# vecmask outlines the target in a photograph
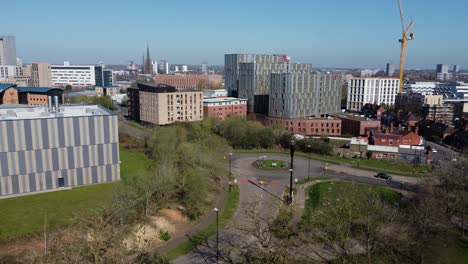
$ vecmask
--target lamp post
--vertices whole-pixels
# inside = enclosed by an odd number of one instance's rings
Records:
[[[289,199],[289,204],[293,203],[292,202],[292,195],[293,189],[292,191],[293,179],[293,163],[295,147],[295,142],[296,141],[292,140],[290,142],[290,154],[291,158],[290,167],[290,182]]]
[[[216,263],[220,262],[219,261],[219,210],[218,208],[214,208],[214,210],[216,213]]]
[[[233,154],[234,153],[229,153],[229,180],[231,176],[231,158]]]
[[[308,173],[307,177],[308,175],[307,179],[309,180],[310,176],[310,158],[311,146],[310,144],[306,147],[308,147]]]

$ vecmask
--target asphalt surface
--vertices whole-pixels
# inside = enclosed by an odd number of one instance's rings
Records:
[[[424,144],[430,146],[431,148],[436,150],[438,152],[433,152],[433,160],[437,162],[438,161],[440,162],[451,161],[458,158],[459,154],[458,153],[448,148],[436,143],[429,141],[426,140]]]
[[[253,238],[247,234],[241,234],[238,228],[245,228],[249,226],[253,210],[262,218],[271,218],[275,216],[280,205],[283,192],[289,185],[290,177],[290,173],[288,169],[262,169],[256,168],[253,164],[262,156],[266,156],[266,159],[284,160],[290,163],[290,156],[278,154],[234,154],[231,161],[231,170],[237,179],[240,192],[239,207],[231,222],[226,229],[220,230],[219,239],[219,251],[231,246],[240,247],[248,247],[249,243],[254,243]],[[402,190],[413,191],[417,191],[417,186],[414,182],[412,183],[405,181],[406,177],[396,177],[392,180],[377,179],[373,177],[374,173],[344,167],[340,167],[340,172],[328,170],[322,174],[325,163],[320,161],[310,160],[310,172],[309,169],[309,161],[305,158],[294,156],[294,164],[293,177],[298,179],[307,178],[308,174],[312,177],[326,176],[340,180],[351,181],[383,186]],[[174,260],[174,264],[191,263],[216,263],[216,236],[208,240],[206,245],[202,245],[188,254],[180,257]],[[255,182],[265,189],[265,191],[253,185],[249,181]],[[349,170],[353,175],[344,172]],[[218,263],[224,263],[221,259]]]

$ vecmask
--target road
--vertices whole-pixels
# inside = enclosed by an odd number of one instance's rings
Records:
[[[429,141],[426,140],[425,143],[433,149],[434,149],[438,152],[433,152],[433,160],[436,161],[442,162],[447,161],[451,161],[459,156],[460,155],[456,152],[450,149],[436,143]]]
[[[288,169],[260,169],[252,165],[261,156],[267,156],[267,159],[290,161],[288,155],[274,154],[234,154],[231,160],[231,170],[237,179],[240,192],[239,207],[231,222],[226,229],[220,231],[219,242],[219,248],[222,250],[238,243],[236,246],[248,247],[249,243],[254,241],[248,235],[240,234],[237,228],[244,227],[253,218],[251,214],[254,210],[261,217],[266,218],[270,218],[275,216],[281,202],[278,198],[282,196],[283,192],[289,185],[290,175]],[[389,181],[372,177],[376,173],[354,169],[344,166],[331,165],[326,173],[322,175],[322,167],[326,164],[320,161],[310,160],[310,177],[326,176],[341,180],[351,181],[383,186],[387,187],[412,191],[416,189],[416,178],[402,177],[395,176],[393,181]],[[174,260],[175,264],[192,263],[216,263],[216,238],[214,237],[207,242],[207,245],[202,246],[186,255],[180,257]],[[305,158],[295,156],[294,161],[294,178],[307,178],[309,161]],[[268,193],[249,183],[249,180],[260,184],[260,180],[264,184],[260,185],[270,193]]]

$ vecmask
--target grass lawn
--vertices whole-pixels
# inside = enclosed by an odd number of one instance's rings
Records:
[[[345,158],[311,153],[310,156],[311,159],[320,161],[332,164],[339,165],[349,164],[354,168],[371,171],[380,172],[399,175],[403,176],[421,176],[424,175],[418,172],[420,171],[431,171],[431,167],[426,165],[415,166],[414,164],[397,162],[392,162],[381,160],[369,160],[365,158],[359,160],[359,167],[356,159]],[[240,153],[261,153],[284,154],[288,154],[289,156],[289,151],[273,150],[235,150],[235,152]],[[298,151],[296,151],[295,155],[303,157],[308,158],[309,154]],[[415,169],[415,173],[413,174],[413,169]]]
[[[449,264],[468,263],[468,239],[464,242],[459,239],[460,235],[458,231],[454,229],[453,233],[448,233],[443,241],[436,241],[432,242],[430,247],[427,253],[426,262],[432,264],[436,264],[440,263]]]
[[[216,222],[213,222],[207,227],[194,236],[193,236],[191,241],[189,240],[183,242],[176,247],[169,251],[164,254],[164,256],[170,259],[174,259],[180,256],[188,253],[194,248],[199,245],[204,241],[205,241],[216,233]],[[233,188],[228,194],[226,201],[223,208],[219,212],[219,228],[222,229],[231,219],[235,213],[238,205],[239,197],[239,192],[238,188]]]
[[[376,186],[365,184],[358,183],[342,182],[331,181],[327,182],[322,182],[309,187],[306,191],[309,197],[306,201],[306,210],[315,209],[320,207],[327,203],[331,203],[335,202],[338,195],[349,192],[354,188],[360,192],[370,191],[371,192],[375,192],[385,201],[392,203],[396,202],[400,200],[401,196],[400,194],[392,190],[387,189],[381,186]]]
[[[332,180],[332,178],[325,176],[318,176],[316,177],[310,177],[310,179],[305,178],[303,179],[298,180],[297,184],[296,182],[295,184],[299,185],[302,184],[306,184],[304,183],[320,180]]]
[[[108,183],[79,187],[68,190],[45,193],[4,199],[0,199],[0,240],[9,240],[39,233],[43,230],[44,220],[44,214],[47,213],[47,219],[48,229],[52,230],[69,225],[73,224],[75,216],[85,217],[90,216],[98,212],[100,208],[111,198],[113,190],[120,183]],[[126,149],[120,148],[121,170],[121,177],[123,178],[140,173],[147,173],[147,169],[152,162],[142,153],[132,152]]]
[[[261,168],[270,169],[284,169],[289,168],[284,165],[288,163],[287,162],[280,160],[265,160],[263,161],[258,161],[255,163],[257,167]],[[272,165],[275,164],[275,167]]]

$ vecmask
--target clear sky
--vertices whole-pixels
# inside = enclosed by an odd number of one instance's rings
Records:
[[[0,35],[15,35],[17,39],[17,52],[24,62],[43,61],[58,63],[68,60],[75,64],[103,62],[109,64],[126,64],[129,59],[141,64],[141,56],[149,43],[152,59],[165,59],[172,63],[198,64],[205,61],[213,65],[224,65],[224,53],[285,53],[290,55],[295,62],[309,63],[323,67],[384,67],[386,62],[399,63],[399,39],[402,35],[397,0],[190,0],[35,0],[2,0],[2,22],[0,28]],[[415,19],[414,31],[416,39],[408,44],[407,68],[435,68],[435,63],[458,64],[468,69],[468,0],[404,0],[406,20]]]

